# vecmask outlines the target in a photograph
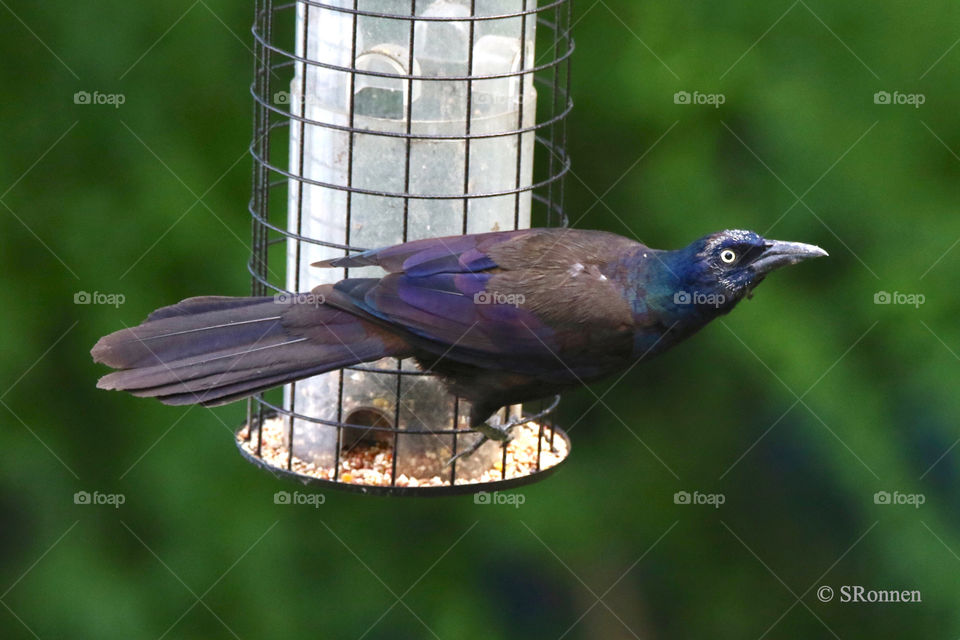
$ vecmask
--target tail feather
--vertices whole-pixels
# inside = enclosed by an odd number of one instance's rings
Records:
[[[154,312],[139,326],[118,331],[101,339],[91,351],[93,358],[118,370],[98,381],[99,388],[125,390],[140,397],[155,397],[167,404],[223,404],[275,386],[328,371],[389,356],[404,357],[409,350],[404,341],[380,327],[346,312],[324,304],[298,304],[292,301],[278,301],[271,297],[250,298],[202,297],[189,299]]]
[[[237,298],[208,296],[187,299],[177,304],[156,310],[139,326],[122,330],[101,338],[91,351],[94,360],[115,368],[129,369],[165,364],[173,354],[176,360],[207,354],[220,349],[264,339],[271,334],[281,333],[279,322],[285,309],[283,305],[276,304],[273,298]]]

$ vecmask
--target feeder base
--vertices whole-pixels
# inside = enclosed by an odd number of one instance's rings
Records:
[[[258,444],[258,434],[246,425],[237,432],[237,445],[248,459],[276,473],[291,476],[307,484],[319,484],[368,493],[438,495],[446,493],[467,493],[524,484],[536,480],[565,460],[570,451],[569,439],[561,430],[544,425],[532,421],[521,424],[511,430],[512,438],[505,446],[505,458],[502,452],[495,456],[490,467],[479,471],[472,469],[469,477],[457,476],[451,484],[452,468],[446,467],[441,475],[418,476],[401,472],[393,483],[392,474],[394,453],[392,444],[381,442],[360,443],[341,453],[338,470],[294,457],[290,461],[290,452],[284,441],[284,421],[279,417],[268,417],[263,422],[262,439]],[[437,469],[435,464],[424,464],[423,469]]]

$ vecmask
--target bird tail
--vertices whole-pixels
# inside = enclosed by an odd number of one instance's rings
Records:
[[[139,326],[121,330],[101,338],[90,352],[94,360],[116,369],[99,380],[98,388],[124,390],[141,397],[154,397],[169,405],[198,404],[212,406],[227,403],[279,385],[340,368],[389,356],[406,357],[410,349],[401,338],[361,318],[323,303],[321,286],[311,294],[288,297],[196,297],[155,311]]]

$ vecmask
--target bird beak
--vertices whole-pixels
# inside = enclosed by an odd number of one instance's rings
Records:
[[[824,257],[829,255],[825,250],[817,246],[803,243],[778,241],[771,240],[767,242],[764,252],[752,262],[751,267],[757,274],[764,275],[780,267],[795,264],[810,258]]]

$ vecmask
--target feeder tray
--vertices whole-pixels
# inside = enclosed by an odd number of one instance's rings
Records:
[[[512,437],[508,443],[486,442],[476,453],[492,447],[499,450],[499,455],[483,458],[462,458],[447,466],[446,461],[455,454],[453,449],[437,448],[406,459],[401,467],[407,471],[398,473],[394,445],[401,438],[444,437],[451,440],[453,433],[448,430],[407,432],[384,426],[377,427],[373,437],[359,437],[349,441],[346,434],[364,427],[341,424],[340,428],[343,446],[336,457],[336,464],[319,464],[291,456],[286,427],[291,417],[275,412],[266,414],[261,424],[257,418],[236,431],[236,443],[242,455],[249,461],[279,477],[298,481],[306,485],[380,495],[425,496],[453,495],[510,488],[530,483],[548,476],[568,457],[571,447],[568,436],[560,429],[546,423],[545,416],[557,405],[555,401],[551,407],[510,430]],[[463,428],[457,434],[459,438],[477,433]]]

